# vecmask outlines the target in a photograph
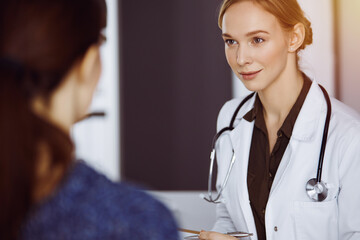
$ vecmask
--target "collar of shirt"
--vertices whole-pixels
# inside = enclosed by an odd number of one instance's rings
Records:
[[[291,137],[292,131],[296,121],[298,115],[304,102],[311,85],[311,80],[303,73],[304,81],[303,86],[299,95],[296,101],[288,114],[281,127],[278,131],[278,136],[282,134],[289,138]],[[256,95],[254,106],[251,110],[244,115],[244,119],[250,122],[255,120],[255,126],[258,128],[267,136],[267,130],[263,114],[263,107],[260,99],[258,95]]]

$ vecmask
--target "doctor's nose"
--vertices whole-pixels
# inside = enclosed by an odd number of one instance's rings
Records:
[[[253,62],[250,52],[250,50],[246,48],[246,46],[241,47],[240,45],[237,50],[236,57],[236,61],[239,66],[242,66],[250,64]]]

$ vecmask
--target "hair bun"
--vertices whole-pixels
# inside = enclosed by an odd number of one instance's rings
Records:
[[[313,33],[311,25],[311,23],[308,19],[304,17],[304,22],[303,22],[305,30],[305,37],[303,42],[299,49],[304,49],[307,45],[311,45],[313,41]]]

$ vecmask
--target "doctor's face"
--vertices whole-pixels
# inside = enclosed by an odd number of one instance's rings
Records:
[[[243,1],[232,4],[227,10],[224,15],[222,23],[222,34],[225,44],[225,52],[228,63],[233,71],[243,83],[248,90],[255,91],[262,91],[269,87],[281,77],[285,71],[287,65],[288,53],[288,34],[283,30],[275,16],[265,10],[261,7],[250,1]]]

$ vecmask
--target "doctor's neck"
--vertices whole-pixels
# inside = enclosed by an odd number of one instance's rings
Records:
[[[263,113],[265,119],[271,119],[272,122],[277,122],[281,125],[285,119],[296,101],[300,93],[303,86],[304,81],[302,73],[297,67],[293,68],[292,67],[286,69],[272,84],[265,89],[258,92],[259,97],[263,106]]]

